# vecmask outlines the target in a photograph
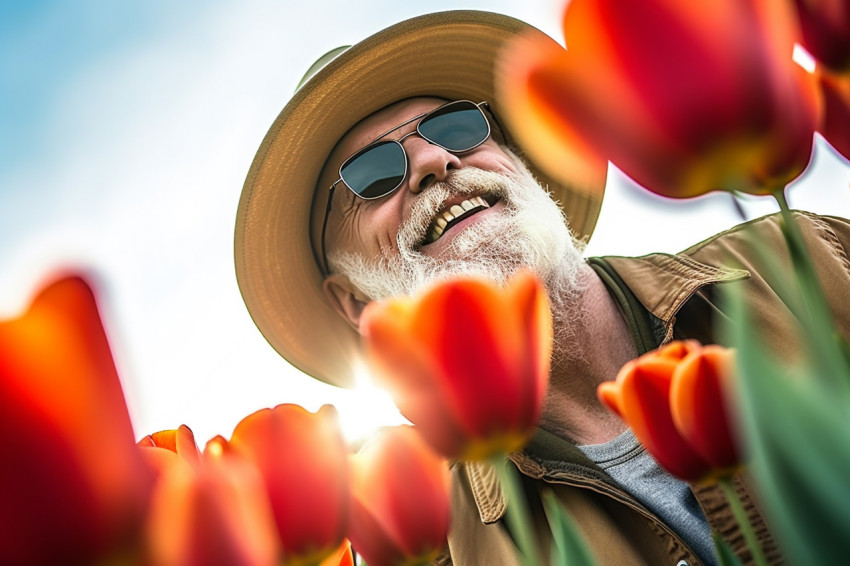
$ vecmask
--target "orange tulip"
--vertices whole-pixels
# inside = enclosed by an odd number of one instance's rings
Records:
[[[437,557],[446,544],[449,521],[449,480],[448,464],[431,450],[411,426],[400,426],[387,429],[366,444],[358,454],[352,456],[353,486],[353,498],[350,520],[349,536],[354,547],[370,566],[391,566],[401,564],[427,564]]]
[[[350,481],[347,449],[339,428],[335,409],[327,404],[316,413],[311,413],[298,405],[284,404],[271,409],[260,410],[243,419],[235,428],[228,449],[244,456],[258,468],[263,479],[271,505],[286,560],[293,564],[315,564],[334,551],[341,543],[345,535],[350,498]],[[220,441],[214,445],[226,450]]]
[[[431,446],[448,458],[480,459],[502,452],[521,449],[535,428],[548,380],[552,334],[552,325],[547,296],[542,286],[529,271],[516,275],[504,289],[478,278],[461,278],[437,284],[416,298],[397,298],[368,305],[361,319],[365,347],[382,383],[391,393],[401,413],[413,423]]]
[[[824,65],[837,72],[850,72],[850,4],[845,0],[793,0],[798,12],[802,33],[802,44],[810,54]]]
[[[673,342],[626,364],[619,372],[616,381],[602,383],[598,389],[599,399],[627,423],[638,439],[663,467],[672,474],[687,481],[702,481],[731,474],[736,469],[740,460],[730,425],[725,395],[732,375],[732,351],[718,346],[701,346],[696,341]]]
[[[147,526],[147,539],[148,559],[157,566],[198,566],[239,564],[249,566],[272,566],[278,563],[279,550],[277,532],[262,478],[256,468],[246,461],[232,455],[228,457],[205,457],[195,465],[173,465],[166,468],[161,475],[152,499]],[[174,457],[184,464],[190,463]]]
[[[730,416],[726,396],[732,386],[731,380],[734,373],[734,351],[717,345],[707,345],[682,358],[674,374],[670,392],[670,405],[675,426],[680,433],[693,448],[710,466],[715,474],[722,475],[737,468],[740,458],[730,421]]]
[[[499,72],[500,89],[507,101],[507,122],[522,140],[528,114],[547,117],[530,123],[547,134],[525,135],[543,140],[560,137],[606,158],[644,187],[661,195],[680,198],[696,196],[714,190],[736,190],[761,195],[783,187],[803,171],[810,160],[819,107],[818,91],[812,77],[791,60],[798,29],[790,4],[774,0],[718,0],[704,4],[677,0],[574,0],[568,4],[563,21],[567,50],[541,49],[532,42],[520,41],[507,54]],[[533,160],[549,151],[552,144],[531,144],[526,148]]]
[[[142,451],[151,467],[158,476],[162,474],[165,467],[169,466],[176,461],[180,461],[192,467],[197,468],[200,460],[200,453],[191,430],[187,425],[180,425],[179,429],[160,431],[144,437],[136,443],[143,449]]]
[[[346,539],[340,547],[334,552],[322,561],[319,566],[354,566],[354,560],[351,548],[350,542]]]
[[[816,75],[819,80],[824,99],[824,107],[823,116],[819,131],[838,153],[850,161],[850,71],[843,74],[833,73],[818,65]]]
[[[41,291],[22,317],[0,323],[0,451],[3,455],[0,476],[0,562],[11,564],[89,564],[126,550],[141,521],[152,478],[135,445],[133,431],[117,373],[92,289],[82,278],[72,276],[59,280]]]

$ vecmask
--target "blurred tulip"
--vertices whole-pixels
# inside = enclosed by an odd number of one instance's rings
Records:
[[[377,377],[390,392],[401,413],[412,422],[431,446],[448,458],[483,459],[499,453],[508,453],[522,448],[535,428],[548,380],[552,335],[551,315],[545,290],[532,273],[517,274],[503,289],[479,278],[460,278],[439,283],[416,298],[397,298],[369,304],[361,317],[361,327],[368,355],[378,373]]]
[[[850,4],[845,0],[793,0],[798,12],[802,34],[802,44],[811,55],[824,65],[837,72],[850,72]]]
[[[204,450],[204,458],[210,459],[211,458],[220,458],[232,452],[232,450],[228,442],[221,435],[217,435],[206,443]]]
[[[850,160],[850,71],[843,74],[832,73],[819,65],[816,70],[816,74],[819,80],[824,100],[824,107],[823,116],[819,131],[835,150],[846,159]]]
[[[508,123],[523,140],[524,116],[536,114],[547,118],[548,123],[531,122],[549,131],[541,143],[526,146],[532,160],[551,149],[548,140],[559,136],[575,146],[575,139],[610,161],[646,188],[661,195],[680,198],[696,196],[714,190],[735,190],[762,195],[782,188],[805,169],[810,159],[819,108],[818,92],[813,77],[792,61],[793,47],[798,34],[792,6],[775,0],[719,0],[708,3],[691,3],[678,0],[572,0],[565,11],[564,26],[567,50],[540,49],[528,41],[518,41],[499,67],[500,90],[515,103],[506,106]]]
[[[82,278],[72,276],[59,280],[41,291],[21,318],[0,322],[0,451],[3,455],[0,476],[0,560],[3,564],[92,564],[124,551],[140,525],[152,479],[134,443],[134,436],[120,383],[92,290]]]
[[[167,468],[161,475],[152,499],[147,526],[148,557],[153,566],[205,566],[238,564],[248,566],[271,566],[277,564],[279,554],[276,528],[262,478],[257,470],[246,461],[236,457],[216,458],[203,458],[194,465],[174,465]]]
[[[725,396],[731,386],[728,382],[733,374],[732,351],[718,346],[701,346],[697,341],[674,341],[627,364],[619,371],[616,381],[602,383],[598,389],[599,399],[626,422],[639,440],[661,465],[672,474],[686,481],[704,481],[712,478],[731,475],[736,470],[740,458],[731,429]]]
[[[196,443],[193,433],[187,425],[180,425],[179,429],[160,431],[144,437],[136,443],[142,448],[142,452],[157,475],[161,475],[164,466],[169,466],[176,458],[195,469],[199,466],[200,452]]]
[[[352,456],[353,486],[353,498],[350,519],[349,536],[354,547],[370,566],[383,566],[428,564],[435,559],[446,545],[450,511],[448,463],[431,450],[411,426],[401,426],[386,429],[366,444],[359,453]]]
[[[354,566],[354,560],[351,548],[350,542],[346,539],[340,547],[334,552],[322,561],[319,566]]]
[[[608,161],[585,139],[579,131],[557,114],[558,110],[555,106],[544,101],[534,76],[542,71],[539,66],[558,61],[564,54],[564,49],[552,40],[535,36],[517,38],[503,53],[499,61],[496,84],[504,118],[517,145],[533,156],[534,162],[550,176],[575,190],[599,194],[604,192],[607,177]]]
[[[274,515],[286,562],[290,564],[315,564],[334,551],[342,543],[347,526],[350,498],[350,476],[347,449],[338,425],[336,409],[329,405],[324,406],[316,413],[311,413],[297,405],[286,404],[258,411],[245,418],[236,426],[228,448],[249,459],[259,470],[263,478]],[[227,451],[227,446],[219,442],[214,445]]]

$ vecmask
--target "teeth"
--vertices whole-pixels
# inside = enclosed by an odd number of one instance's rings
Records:
[[[477,196],[469,198],[458,205],[453,205],[450,209],[445,211],[435,219],[429,232],[427,238],[427,243],[431,243],[437,240],[442,235],[449,223],[469,210],[480,207],[489,208],[488,204],[481,196]]]

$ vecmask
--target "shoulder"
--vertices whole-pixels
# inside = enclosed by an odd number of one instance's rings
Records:
[[[757,248],[778,250],[785,249],[787,245],[783,229],[783,219],[779,212],[745,222],[709,238],[684,250],[681,254],[702,261],[713,264],[730,260],[742,254],[753,254]],[[824,216],[802,211],[791,211],[796,225],[802,234],[810,253],[825,252],[846,256],[847,247],[850,246],[850,220],[833,216]]]

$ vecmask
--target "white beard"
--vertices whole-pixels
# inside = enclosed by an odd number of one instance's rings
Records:
[[[504,285],[519,268],[532,269],[547,288],[555,321],[555,341],[556,357],[567,342],[574,342],[575,324],[583,314],[577,303],[584,286],[579,275],[584,263],[582,256],[584,244],[573,237],[560,208],[533,176],[519,157],[503,147],[512,160],[517,174],[507,174],[466,167],[451,172],[444,182],[436,183],[424,190],[414,202],[409,219],[400,229],[397,238],[398,254],[367,258],[355,253],[335,251],[328,256],[332,271],[343,274],[365,295],[374,300],[400,295],[412,295],[434,282],[462,275],[479,275]],[[418,249],[433,219],[449,197],[459,195],[496,195],[505,205],[502,210],[489,212],[486,217],[464,228],[438,257],[424,256]],[[572,358],[581,352],[560,352]]]

